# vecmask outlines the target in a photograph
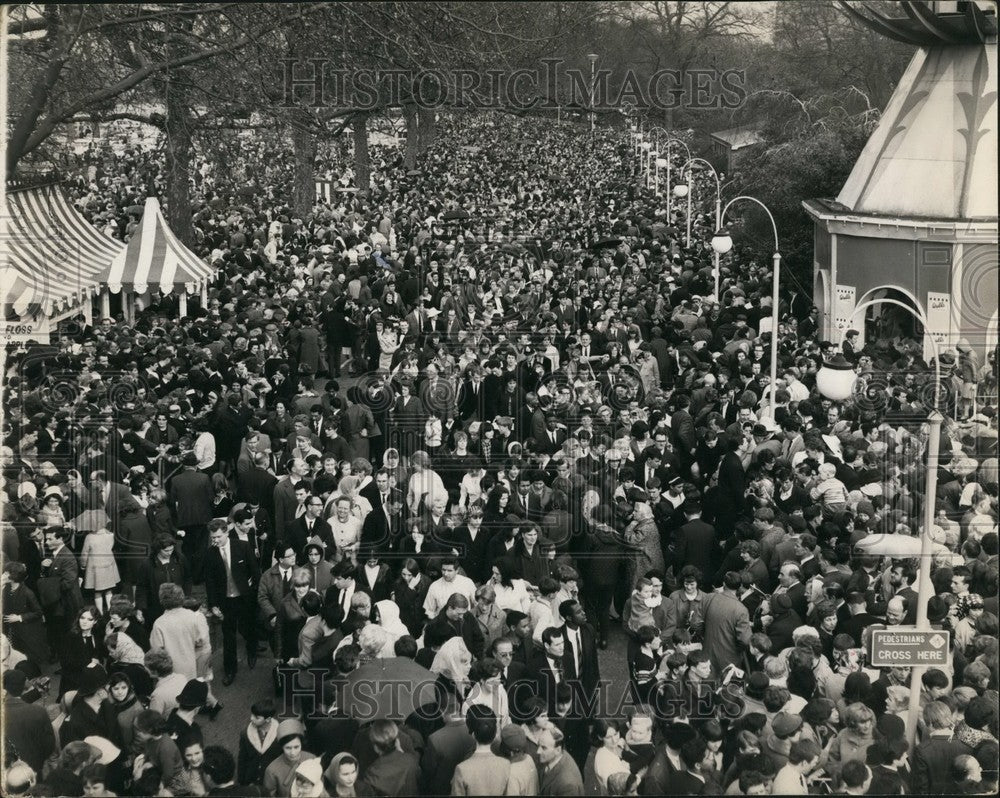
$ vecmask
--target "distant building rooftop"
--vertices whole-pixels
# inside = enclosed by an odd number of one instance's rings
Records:
[[[748,125],[715,132],[710,134],[711,138],[721,144],[725,145],[731,150],[735,150],[761,143],[764,139],[761,135],[759,127],[755,125]]]

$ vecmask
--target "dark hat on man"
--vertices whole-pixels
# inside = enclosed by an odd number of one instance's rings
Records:
[[[187,452],[183,457],[182,461],[184,466],[197,466],[199,461],[197,455],[193,452]]]
[[[208,696],[208,683],[199,679],[191,679],[186,684],[180,693],[177,697],[178,706],[183,709],[192,709],[201,707],[207,702]]]
[[[99,665],[91,665],[83,669],[79,682],[78,693],[83,696],[91,696],[107,685],[108,679],[108,675],[104,667]]]
[[[949,605],[942,597],[935,595],[929,599],[927,607],[927,613],[928,621],[932,623],[940,623],[949,615]]]
[[[765,691],[770,684],[768,676],[763,671],[755,671],[749,675],[745,690],[746,695],[759,700],[762,699]]]
[[[796,732],[801,726],[803,721],[800,716],[781,711],[775,716],[772,722],[772,728],[776,736],[780,738],[787,738]]]

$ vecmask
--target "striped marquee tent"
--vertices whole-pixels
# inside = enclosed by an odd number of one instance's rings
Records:
[[[182,313],[186,305],[186,295],[196,293],[206,286],[216,271],[197,256],[176,238],[164,219],[157,198],[147,198],[139,226],[132,234],[128,244],[115,257],[106,271],[103,280],[111,292],[118,294],[124,287],[132,296],[144,294],[152,288],[166,294],[176,291],[181,297]]]
[[[0,281],[7,311],[12,310],[19,317],[34,316],[51,317],[86,302],[100,286],[111,262],[125,249],[125,245],[104,235],[89,223],[70,203],[57,184],[40,187],[8,190],[7,199],[7,229],[2,248],[6,250],[6,258],[0,270]]]

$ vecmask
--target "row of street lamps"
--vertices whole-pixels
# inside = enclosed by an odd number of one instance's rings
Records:
[[[653,189],[655,196],[660,197],[660,169],[666,169],[666,192],[669,221],[673,221],[670,205],[671,197],[687,198],[686,249],[691,247],[693,165],[699,163],[706,166],[716,183],[715,233],[711,241],[714,257],[714,299],[721,302],[719,257],[733,250],[733,239],[723,225],[726,213],[734,203],[745,200],[755,203],[763,209],[771,222],[774,238],[770,348],[770,398],[766,412],[773,420],[777,379],[780,269],[781,259],[777,226],[772,213],[762,201],[747,194],[736,197],[721,207],[721,182],[714,167],[702,158],[692,157],[687,145],[658,126],[643,131],[643,120],[631,122],[632,143],[639,161],[644,187]],[[927,616],[927,606],[933,592],[930,576],[930,562],[933,550],[931,531],[934,521],[938,461],[943,417],[940,411],[940,359],[936,339],[928,332],[935,355],[935,379],[934,406],[928,417],[929,430],[918,587],[916,628],[924,632],[931,629]],[[821,395],[835,401],[844,401],[853,395],[858,374],[842,356],[828,362],[817,372],[816,386]],[[911,675],[909,718],[910,745],[912,751],[918,723],[923,667],[913,667]],[[854,309],[851,322],[870,306],[884,304],[898,305],[918,318],[929,331],[929,323],[923,313],[893,299],[875,299]],[[688,160],[679,168],[683,180],[671,188],[671,148],[673,144],[682,145]],[[667,158],[660,158],[660,149],[665,140]]]

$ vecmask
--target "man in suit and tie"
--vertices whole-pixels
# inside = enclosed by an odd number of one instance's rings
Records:
[[[276,625],[278,611],[286,595],[292,590],[292,574],[296,561],[296,552],[292,546],[286,545],[281,550],[276,552],[277,562],[261,575],[257,593],[257,602],[265,629],[270,630],[272,651],[276,657],[280,657],[281,648]]]
[[[214,516],[214,506],[213,502],[215,494],[210,477],[198,469],[198,457],[193,452],[185,455],[183,460],[184,470],[170,480],[169,493],[170,505],[173,511],[175,524],[183,534],[183,553],[192,567],[194,581],[199,584],[202,580],[205,557],[208,541],[208,524]]]
[[[537,754],[539,765],[539,796],[563,796],[584,795],[583,779],[578,766],[571,756],[564,750],[564,735],[557,727],[548,727],[537,738]]]
[[[330,424],[331,420],[325,417],[322,404],[317,403],[310,406],[310,431],[318,445],[321,446],[324,439],[324,433],[326,429]]]
[[[329,557],[336,551],[336,547],[330,524],[321,517],[324,505],[323,499],[317,495],[309,494],[304,497],[305,513],[295,519],[288,527],[282,544],[292,546],[298,554],[299,565],[304,564],[306,560],[304,550],[307,543],[316,538],[323,544]]]
[[[119,517],[130,512],[141,509],[137,501],[125,484],[109,481],[104,471],[96,470],[90,473],[91,484],[96,495],[110,520],[112,531],[117,533]]]
[[[324,605],[336,605],[339,609],[338,626],[346,619],[350,611],[352,598],[356,592],[365,592],[356,581],[356,568],[349,559],[344,559],[335,565],[331,573],[333,584],[327,589],[324,599]]]
[[[566,644],[562,628],[550,627],[542,632],[542,651],[537,654],[530,668],[534,676],[539,697],[545,700],[549,715],[554,715],[556,711],[556,696],[558,685],[566,681]]]
[[[452,307],[436,319],[436,327],[438,331],[442,333],[443,339],[449,349],[456,349],[461,335],[465,328],[459,319],[456,310]]]
[[[524,663],[514,658],[514,650],[515,644],[512,638],[504,636],[495,639],[490,646],[489,655],[498,662],[501,668],[500,680],[507,692],[511,718],[517,721],[523,720],[523,713],[525,702],[534,692],[532,681],[529,677],[527,667]]]
[[[388,469],[383,468],[376,472],[373,479],[359,491],[359,495],[367,499],[375,511],[382,509],[383,515],[387,515],[388,507],[392,505],[402,505],[404,500],[402,492],[397,488],[390,487],[391,475]]]
[[[44,535],[44,543],[49,556],[41,561],[43,576],[58,578],[58,600],[47,606],[43,604],[45,612],[50,642],[54,650],[62,651],[65,633],[83,605],[79,576],[79,565],[76,557],[67,545],[72,535],[72,529],[52,526],[46,529]]]
[[[560,602],[559,611],[565,625],[559,628],[563,634],[566,671],[570,676],[578,705],[577,709],[589,716],[600,685],[600,673],[595,633],[588,623],[586,613],[580,602],[570,599]]]
[[[566,439],[566,430],[559,425],[558,417],[552,413],[545,416],[545,423],[544,430],[536,430],[536,450],[543,454],[553,455],[560,450],[563,443]]]
[[[792,608],[798,613],[800,618],[806,618],[808,607],[808,603],[800,569],[798,564],[788,561],[780,567],[778,579],[779,585],[772,594],[772,598],[781,593],[787,593],[792,603]]]
[[[237,631],[241,633],[245,641],[248,667],[254,668],[257,657],[256,609],[260,574],[258,565],[249,544],[227,535],[227,521],[218,518],[209,524],[209,534],[212,547],[205,557],[205,581],[208,605],[211,613],[222,620],[224,685],[228,686],[234,681],[237,671]]]
[[[268,470],[269,462],[269,455],[265,452],[256,452],[253,456],[253,463],[238,477],[237,500],[245,502],[251,502],[262,507],[273,522],[274,516],[274,490],[279,480]]]
[[[309,471],[308,465],[304,459],[295,458],[290,460],[286,464],[288,474],[276,483],[273,490],[274,522],[275,535],[277,540],[283,540],[286,528],[296,519],[299,502],[296,496],[296,484],[305,478]]]
[[[484,383],[484,371],[480,368],[474,365],[469,372],[469,377],[461,384],[458,399],[459,412],[463,421],[476,420],[485,420],[486,387]]]

